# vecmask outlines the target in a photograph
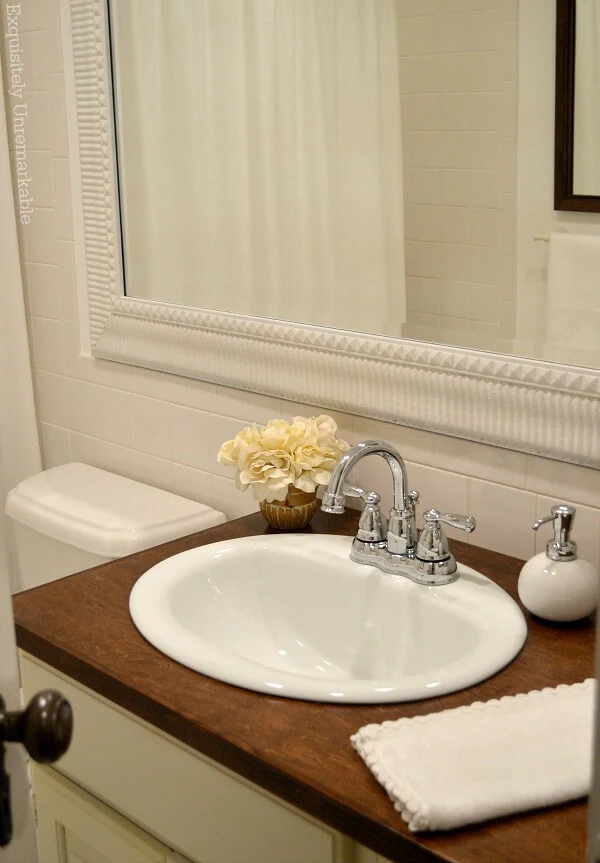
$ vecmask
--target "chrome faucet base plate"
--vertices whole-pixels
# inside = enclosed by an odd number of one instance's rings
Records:
[[[365,543],[355,539],[351,547],[350,558],[354,562],[373,566],[387,573],[407,578],[417,584],[435,586],[445,585],[453,582],[459,578],[456,564],[453,572],[445,572],[443,567],[439,567],[437,571],[430,571],[430,561],[423,566],[418,560],[389,552],[385,543]]]

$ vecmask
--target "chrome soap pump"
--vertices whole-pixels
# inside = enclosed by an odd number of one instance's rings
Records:
[[[554,536],[546,545],[546,551],[536,555],[526,562],[521,571],[518,583],[518,592],[523,605],[532,613],[547,620],[564,622],[578,620],[593,612],[598,603],[599,582],[597,569],[590,562],[577,558],[577,548],[570,535],[576,510],[573,506],[562,504],[551,507],[551,515],[540,519],[532,525],[535,531],[544,523],[553,522]]]

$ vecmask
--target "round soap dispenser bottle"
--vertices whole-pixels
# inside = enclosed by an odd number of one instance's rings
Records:
[[[540,519],[532,525],[535,531],[544,523],[553,522],[554,536],[546,545],[546,551],[536,555],[526,562],[521,571],[518,582],[518,592],[523,605],[532,613],[547,620],[564,622],[578,620],[593,612],[598,603],[599,582],[596,568],[590,562],[577,558],[577,548],[570,535],[576,510],[573,506],[562,504],[551,507],[551,515]]]

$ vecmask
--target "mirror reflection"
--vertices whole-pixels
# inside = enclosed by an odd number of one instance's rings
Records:
[[[111,0],[110,5],[126,291],[129,296],[199,307],[591,366],[600,366],[600,331],[572,314],[566,336],[549,301],[565,267],[548,280],[548,261],[570,259],[571,249],[552,254],[546,224],[523,235],[518,228],[517,157],[537,158],[527,134],[538,123],[538,116],[526,117],[527,129],[518,129],[518,5],[509,0],[460,2],[393,0],[221,0]],[[578,296],[558,285],[561,317]],[[538,194],[551,194],[552,166]],[[584,294],[600,307],[586,284]]]
[[[206,0],[132,0],[112,4],[127,295],[239,313],[400,336],[405,307],[398,25],[395,0]]]

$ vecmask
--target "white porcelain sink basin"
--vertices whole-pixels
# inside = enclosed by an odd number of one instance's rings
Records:
[[[526,640],[526,624],[520,609],[508,594],[484,576],[459,564],[460,579],[443,587],[427,587],[349,560],[350,537],[281,534],[242,538],[199,547],[171,557],[148,570],[135,585],[130,596],[130,612],[137,629],[160,651],[192,669],[226,682],[273,695],[321,701],[356,703],[395,702],[428,698],[467,687],[497,672],[514,658]]]

